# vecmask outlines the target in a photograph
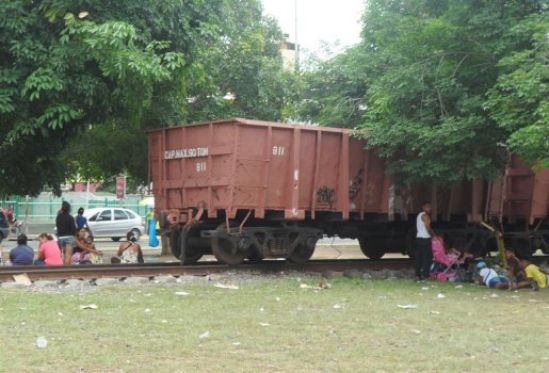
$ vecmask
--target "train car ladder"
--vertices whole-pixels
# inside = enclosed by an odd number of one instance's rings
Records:
[[[496,220],[501,224],[503,219],[504,205],[506,199],[507,181],[507,175],[505,175],[500,178],[496,180],[489,181],[487,187],[487,195],[485,208],[484,215],[484,220],[489,220],[493,217],[498,219]]]

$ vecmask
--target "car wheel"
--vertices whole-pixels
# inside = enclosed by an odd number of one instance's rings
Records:
[[[134,228],[130,231],[132,235],[136,238],[136,241],[139,241],[141,234],[140,230]]]
[[[111,237],[111,240],[115,242],[116,242],[120,241],[121,237]]]

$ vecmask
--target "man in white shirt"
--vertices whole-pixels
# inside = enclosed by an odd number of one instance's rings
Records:
[[[431,203],[427,201],[422,204],[422,212],[418,214],[416,221],[417,234],[416,237],[415,268],[415,274],[418,281],[429,278],[430,269],[432,262],[431,237],[437,236],[431,227],[431,221],[430,217],[431,209]]]

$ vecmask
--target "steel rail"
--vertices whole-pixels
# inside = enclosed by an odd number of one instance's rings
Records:
[[[0,268],[0,281],[12,281],[14,275],[25,274],[32,280],[51,279],[91,278],[112,277],[150,277],[164,275],[180,276],[185,275],[205,276],[211,274],[232,271],[250,271],[260,273],[271,273],[293,271],[316,273],[329,272],[339,272],[351,270],[382,270],[386,269],[395,270],[407,268],[412,268],[413,264],[409,259],[389,259],[374,261],[365,259],[353,260],[343,260],[318,260],[310,261],[304,264],[296,264],[281,260],[266,260],[260,263],[246,263],[236,266],[231,266],[214,262],[201,262],[191,265],[182,265],[178,263],[125,264],[86,265],[74,266],[53,266],[49,267],[37,266],[14,266]]]

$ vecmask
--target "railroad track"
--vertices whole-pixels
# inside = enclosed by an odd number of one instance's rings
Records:
[[[319,273],[331,271],[336,272],[351,270],[381,270],[385,269],[396,270],[413,267],[412,262],[408,259],[388,259],[376,261],[368,260],[343,260],[315,260],[302,264],[296,264],[281,260],[266,260],[260,263],[246,263],[236,266],[231,266],[214,262],[201,262],[191,265],[182,265],[178,263],[125,264],[120,264],[69,266],[40,267],[36,266],[16,266],[0,268],[0,281],[12,281],[14,275],[25,274],[32,280],[56,279],[116,277],[117,278],[137,276],[142,277],[148,277],[164,275],[171,275],[175,276],[188,275],[204,276],[214,273],[219,273],[231,271],[245,271],[259,273],[275,273],[285,271],[315,272]]]
[[[282,260],[265,260],[260,263],[250,263],[246,262],[237,266],[233,266],[212,262],[201,262],[191,265],[182,265],[178,263],[121,264],[86,265],[78,266],[54,266],[50,267],[38,266],[22,266],[0,267],[0,282],[12,281],[14,275],[25,274],[32,280],[59,279],[69,279],[73,278],[84,279],[107,277],[121,278],[130,277],[150,277],[164,275],[180,276],[187,275],[204,276],[215,273],[243,271],[264,274],[294,271],[307,273],[340,272],[351,270],[369,271],[409,269],[413,267],[413,260],[403,258],[401,259],[385,259],[376,261],[365,259],[312,260],[304,264],[297,264]],[[534,263],[548,266],[548,257],[544,256],[534,257]]]

